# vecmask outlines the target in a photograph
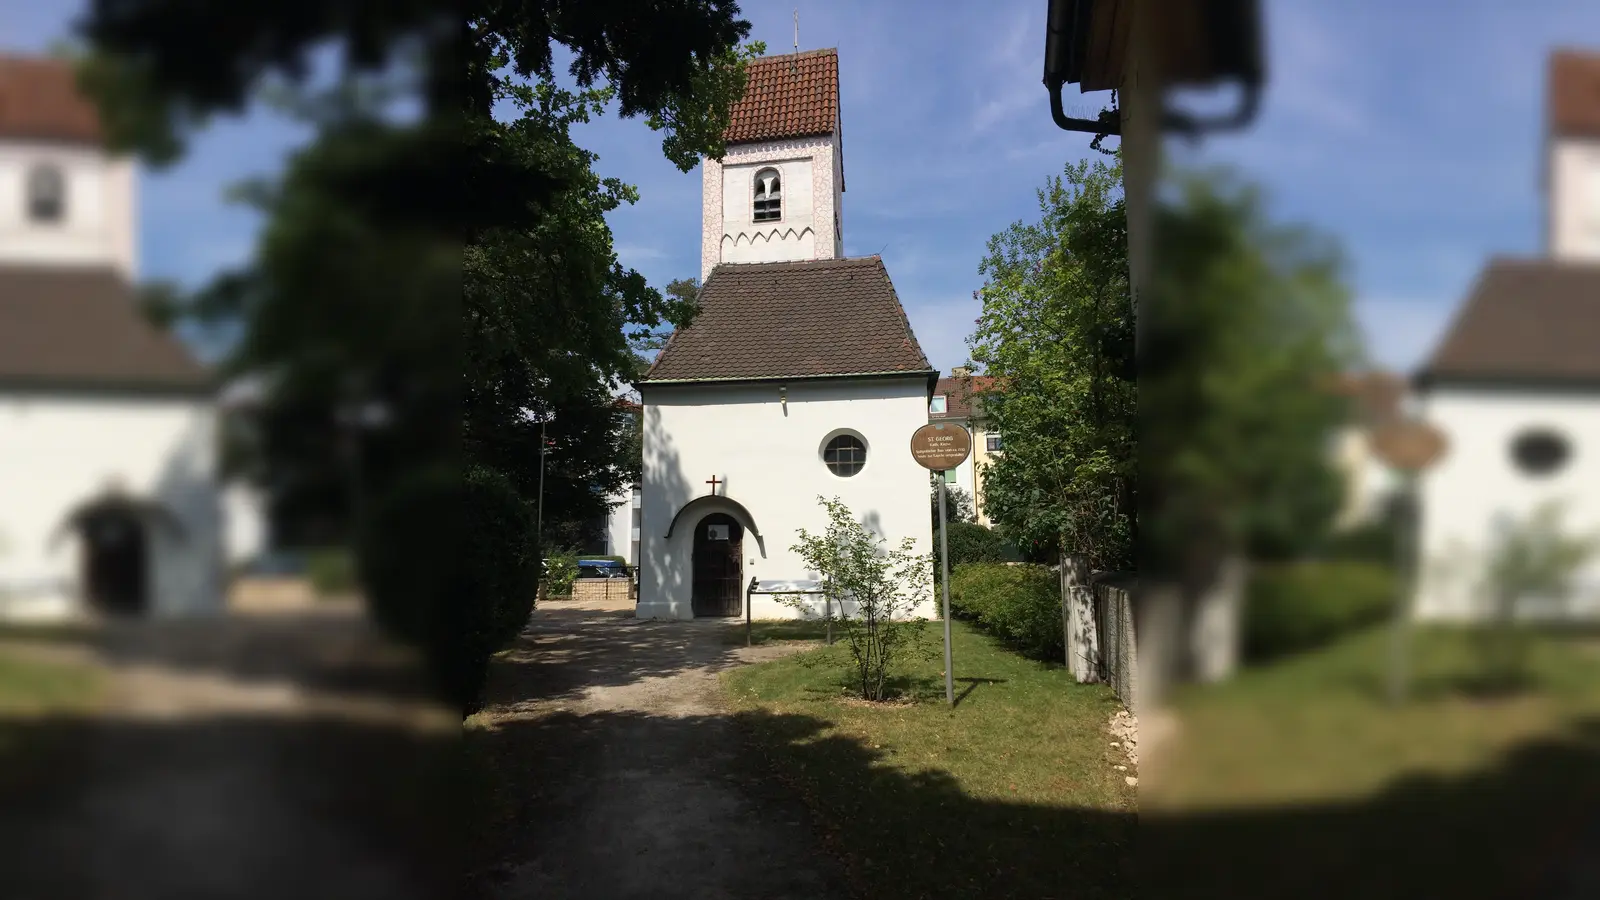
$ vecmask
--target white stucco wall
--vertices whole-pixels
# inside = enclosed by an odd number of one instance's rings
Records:
[[[837,155],[837,135],[823,137],[741,144],[728,147],[723,160],[704,159],[702,163],[703,198],[702,281],[719,262],[741,263],[836,258],[842,254],[842,242],[837,225],[842,168]],[[783,193],[782,218],[774,222],[753,223],[753,176],[768,166],[781,172]]]
[[[79,611],[81,564],[78,537],[61,526],[73,508],[99,497],[114,483],[129,495],[163,504],[182,523],[182,539],[162,529],[151,529],[149,551],[150,613],[160,615],[215,611],[221,608],[224,513],[214,482],[215,450],[213,405],[205,399],[84,396],[14,391],[0,394],[0,532],[0,604],[14,616],[61,616]]]
[[[0,264],[9,263],[112,266],[131,281],[136,279],[135,170],[131,160],[110,157],[94,147],[33,141],[0,141]],[[64,218],[59,222],[39,223],[28,220],[26,186],[28,173],[41,162],[60,166],[66,181]]]
[[[1550,253],[1556,258],[1600,260],[1600,139],[1565,138],[1553,141],[1550,149],[1549,190],[1548,206]]]
[[[219,493],[223,509],[224,523],[223,543],[226,563],[231,566],[250,562],[267,550],[266,513],[266,501],[262,491],[248,484],[233,482],[222,486]]]
[[[614,504],[607,518],[606,535],[608,554],[623,557],[629,565],[636,565],[637,561],[634,557],[632,545],[639,532],[633,524],[633,511],[640,506],[642,495],[637,491],[631,489],[607,498]]]
[[[1565,526],[1571,533],[1600,533],[1600,393],[1569,394],[1436,388],[1422,399],[1423,416],[1447,434],[1450,448],[1440,463],[1422,477],[1418,616],[1427,619],[1463,619],[1481,615],[1484,609],[1476,590],[1498,516],[1511,516],[1520,521],[1546,500],[1564,500],[1568,505]],[[1572,453],[1564,468],[1546,477],[1529,476],[1513,465],[1509,445],[1520,432],[1537,427],[1556,429],[1568,438]],[[1600,560],[1594,560],[1580,578],[1581,587],[1568,613],[1600,616]]]
[[[715,503],[686,515],[666,538],[669,525],[686,502],[711,492],[707,480],[714,475],[722,482],[717,493],[747,508],[762,539],[747,532],[744,538],[742,583],[816,578],[790,549],[802,527],[818,532],[827,524],[817,496],[837,497],[893,546],[909,535],[923,554],[932,550],[927,471],[915,463],[908,448],[912,433],[927,421],[927,380],[920,378],[787,382],[787,412],[780,402],[777,382],[743,386],[644,386],[645,430],[640,617],[691,618],[691,553],[695,524],[720,506]],[[861,436],[869,450],[865,467],[855,477],[837,477],[822,463],[822,447],[843,429]],[[772,598],[758,595],[751,609],[756,618],[786,618],[797,614]],[[932,616],[931,603],[918,612]]]

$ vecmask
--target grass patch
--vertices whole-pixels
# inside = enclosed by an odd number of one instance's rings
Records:
[[[879,898],[1077,898],[1129,896],[1136,791],[1113,766],[1126,763],[1106,732],[1107,719],[1120,707],[1111,692],[1102,686],[1077,685],[1062,667],[1023,659],[959,620],[952,628],[958,706],[953,711],[945,705],[941,655],[909,660],[902,687],[912,702],[876,706],[853,701],[843,687],[849,664],[847,647],[837,645],[727,672],[722,676],[731,704],[774,769],[804,796],[833,842],[842,850],[863,894]],[[937,624],[928,633],[938,641]]]
[[[1148,834],[1172,884],[1195,883],[1265,859],[1282,861],[1266,871],[1267,896],[1539,896],[1600,822],[1600,645],[1569,637],[1530,635],[1529,678],[1520,691],[1488,695],[1476,690],[1484,666],[1477,636],[1461,630],[1431,629],[1415,635],[1412,700],[1396,708],[1385,701],[1389,634],[1380,626],[1320,649],[1242,673],[1226,685],[1180,691],[1173,699],[1182,730],[1146,778],[1141,838]]]
[[[56,782],[53,777],[70,772],[83,749],[78,737],[83,729],[76,727],[40,727],[44,720],[78,722],[97,709],[105,686],[99,673],[83,666],[37,660],[0,648],[0,795],[8,803],[18,802],[17,791],[33,794]]]
[[[751,622],[751,645],[757,645],[795,641],[822,641],[826,634],[825,622],[800,620],[763,620]],[[729,645],[744,645],[746,638],[745,624],[742,620],[729,627],[724,639]],[[835,638],[841,637],[842,629],[835,629]]]

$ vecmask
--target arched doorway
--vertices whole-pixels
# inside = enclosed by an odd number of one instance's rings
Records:
[[[97,612],[116,615],[138,615],[147,611],[149,588],[149,542],[145,524],[137,510],[121,504],[106,504],[83,511],[76,522],[81,539],[82,556],[81,561],[85,597],[90,607]]]
[[[743,601],[741,593],[743,528],[736,519],[726,513],[712,513],[700,520],[695,527],[692,555],[692,609],[695,616],[737,616],[743,613]]]

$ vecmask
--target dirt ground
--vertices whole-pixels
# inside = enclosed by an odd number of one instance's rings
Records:
[[[504,658],[492,681],[493,706],[481,717],[486,731],[478,736],[507,777],[504,787],[522,795],[487,893],[506,900],[627,900],[631,898],[717,900],[826,900],[848,896],[841,867],[825,849],[802,802],[747,752],[718,692],[717,673],[726,668],[795,651],[798,645],[745,648],[727,639],[736,625],[724,621],[656,622],[635,620],[631,603],[550,603],[538,610],[520,646]]]
[[[403,653],[380,640],[354,608],[336,606],[299,614],[98,626],[76,639],[5,643],[0,652],[52,658],[94,667],[108,676],[109,696],[97,715],[51,716],[0,722],[12,750],[50,754],[18,794],[0,803],[0,894],[11,900],[161,900],[306,897],[399,898],[447,896],[460,872],[438,850],[439,808],[449,752],[458,746],[459,721],[423,699],[417,669]]]

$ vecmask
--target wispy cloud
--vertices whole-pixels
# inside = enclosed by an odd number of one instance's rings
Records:
[[[658,247],[631,243],[617,243],[615,247],[616,254],[621,262],[626,265],[634,265],[640,261],[650,261],[667,259],[668,254]]]

